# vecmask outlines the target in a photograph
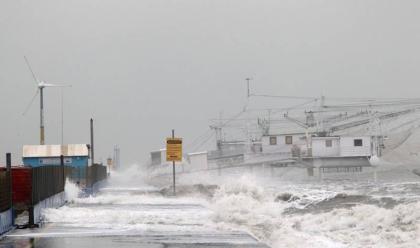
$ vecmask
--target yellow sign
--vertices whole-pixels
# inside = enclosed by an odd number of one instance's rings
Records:
[[[166,160],[169,161],[182,161],[182,139],[180,138],[167,138],[166,147]]]

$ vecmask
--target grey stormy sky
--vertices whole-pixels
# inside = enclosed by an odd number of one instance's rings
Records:
[[[88,143],[88,123],[90,116],[96,120],[97,159],[112,155],[113,144],[120,144],[124,164],[147,160],[148,151],[161,148],[172,127],[188,142],[208,129],[208,119],[218,116],[219,110],[228,115],[239,111],[245,100],[245,77],[254,77],[253,86],[261,92],[289,95],[318,96],[322,94],[330,96],[418,97],[420,72],[420,1],[362,0],[344,1],[330,0],[167,0],[42,0],[38,1],[20,0],[1,0],[0,5],[0,108],[1,114],[0,159],[4,162],[4,152],[13,152],[15,161],[20,162],[22,144],[37,144],[39,140],[38,127],[39,122],[38,99],[25,117],[21,115],[37,88],[23,60],[24,54],[28,57],[38,77],[46,81],[72,84],[73,88],[65,89],[65,143]],[[49,144],[60,143],[60,101],[58,89],[46,89],[46,139]]]

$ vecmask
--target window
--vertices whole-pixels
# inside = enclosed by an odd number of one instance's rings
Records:
[[[332,140],[325,140],[325,143],[326,147],[332,147]]]
[[[271,146],[272,145],[277,145],[277,137],[273,136],[271,136],[269,140]]]
[[[292,144],[293,144],[293,137],[291,136],[285,136],[285,143],[289,145]]]
[[[354,139],[354,146],[363,146],[363,140],[361,139]]]

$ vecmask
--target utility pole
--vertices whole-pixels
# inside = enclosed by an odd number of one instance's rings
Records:
[[[113,160],[114,166],[114,170],[119,169],[120,165],[120,149],[118,145],[115,145],[114,148],[114,162]]]
[[[249,78],[249,77],[245,79],[247,82],[247,97],[248,99],[251,95],[250,90],[250,80],[252,80],[252,78]]]
[[[90,121],[90,138],[91,146],[90,144],[91,154],[91,165],[95,164],[94,163],[94,131],[93,122],[93,118],[91,118]]]
[[[323,117],[324,119],[323,113],[325,105],[325,96],[321,95],[320,100],[319,109],[319,113],[318,118],[319,116],[318,125],[318,132],[320,132],[324,134],[326,130],[325,131],[324,121]]]
[[[60,91],[61,101],[61,145],[65,144],[64,143],[64,107],[63,90],[61,87]]]

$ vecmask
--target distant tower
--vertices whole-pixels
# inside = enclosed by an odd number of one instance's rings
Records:
[[[113,165],[114,169],[119,169],[120,167],[120,149],[118,145],[115,145],[114,148],[114,152]]]
[[[247,98],[250,98],[251,94],[250,89],[250,81],[254,79],[247,77],[249,78],[244,79],[247,81]]]
[[[222,137],[222,128],[220,126],[216,125],[212,125],[209,127],[215,131],[217,149],[220,150],[221,150],[222,142],[223,138]]]
[[[110,156],[108,159],[107,157],[107,163],[108,169],[109,171],[113,170],[113,160]]]
[[[315,120],[314,113],[311,111],[307,111],[309,112],[305,112],[306,118],[306,124],[308,127],[312,127],[316,126],[316,122]]]

